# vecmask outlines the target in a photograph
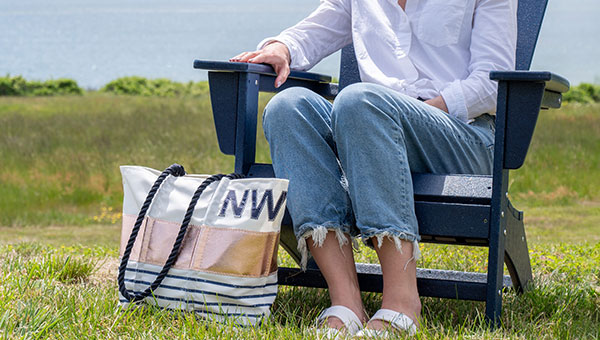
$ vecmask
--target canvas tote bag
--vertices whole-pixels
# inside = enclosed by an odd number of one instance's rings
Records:
[[[288,181],[283,179],[243,178],[238,175],[186,175],[182,166],[174,164],[162,172],[145,167],[121,166],[124,189],[123,220],[120,251],[121,257],[118,279],[120,305],[142,301],[165,308],[192,311],[203,317],[222,321],[226,318],[242,325],[254,325],[270,314],[270,308],[277,294],[277,251],[281,221],[285,210]]]

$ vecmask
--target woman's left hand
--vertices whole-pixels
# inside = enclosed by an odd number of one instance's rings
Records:
[[[447,113],[448,113],[448,109],[446,104],[442,96],[438,96],[436,97],[425,101],[425,103],[435,107]]]

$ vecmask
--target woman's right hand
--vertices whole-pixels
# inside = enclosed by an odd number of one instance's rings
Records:
[[[278,41],[272,41],[258,51],[250,52],[244,52],[230,59],[231,62],[261,63],[270,64],[274,69],[277,75],[274,86],[278,88],[286,81],[290,71],[290,56],[289,51],[286,45]]]

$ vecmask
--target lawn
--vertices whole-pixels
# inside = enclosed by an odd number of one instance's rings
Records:
[[[218,151],[207,95],[194,98],[129,97],[90,93],[83,96],[42,98],[0,97],[0,338],[96,338],[100,339],[155,338],[315,338],[309,329],[315,316],[329,303],[325,290],[281,287],[270,321],[255,329],[234,329],[232,325],[219,325],[194,319],[193,315],[167,312],[151,308],[117,309],[115,277],[122,193],[118,165],[135,164],[162,169],[174,162],[182,163],[190,173],[230,172],[233,159]],[[581,339],[600,337],[600,132],[600,104],[568,104],[561,110],[542,112],[525,166],[511,173],[510,197],[516,207],[524,210],[536,288],[522,296],[507,291],[504,301],[503,328],[491,332],[484,326],[484,303],[423,298],[423,325],[419,339],[479,338]],[[485,271],[485,249],[422,244],[421,267]],[[259,130],[257,160],[269,162],[267,145]],[[365,294],[368,312],[373,314],[380,298],[379,294]],[[375,262],[373,251],[361,247],[357,256],[360,261]],[[279,262],[292,266],[291,260],[284,252],[280,252]]]

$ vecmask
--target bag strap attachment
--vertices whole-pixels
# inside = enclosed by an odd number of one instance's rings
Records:
[[[148,194],[139,214],[123,254],[119,268],[118,281],[119,291],[124,298],[133,303],[141,300],[152,294],[152,292],[158,288],[177,259],[185,235],[196,205],[202,193],[210,184],[223,178],[236,179],[244,178],[244,175],[234,173],[227,175],[220,174],[214,175],[204,180],[194,193],[186,212],[176,239],[171,252],[164,266],[154,281],[146,290],[141,293],[130,294],[125,287],[125,274],[127,263],[140,228],[149,207],[154,197],[160,186],[169,174],[177,177],[185,175],[184,167],[177,164],[173,164],[164,171],[157,179]]]

